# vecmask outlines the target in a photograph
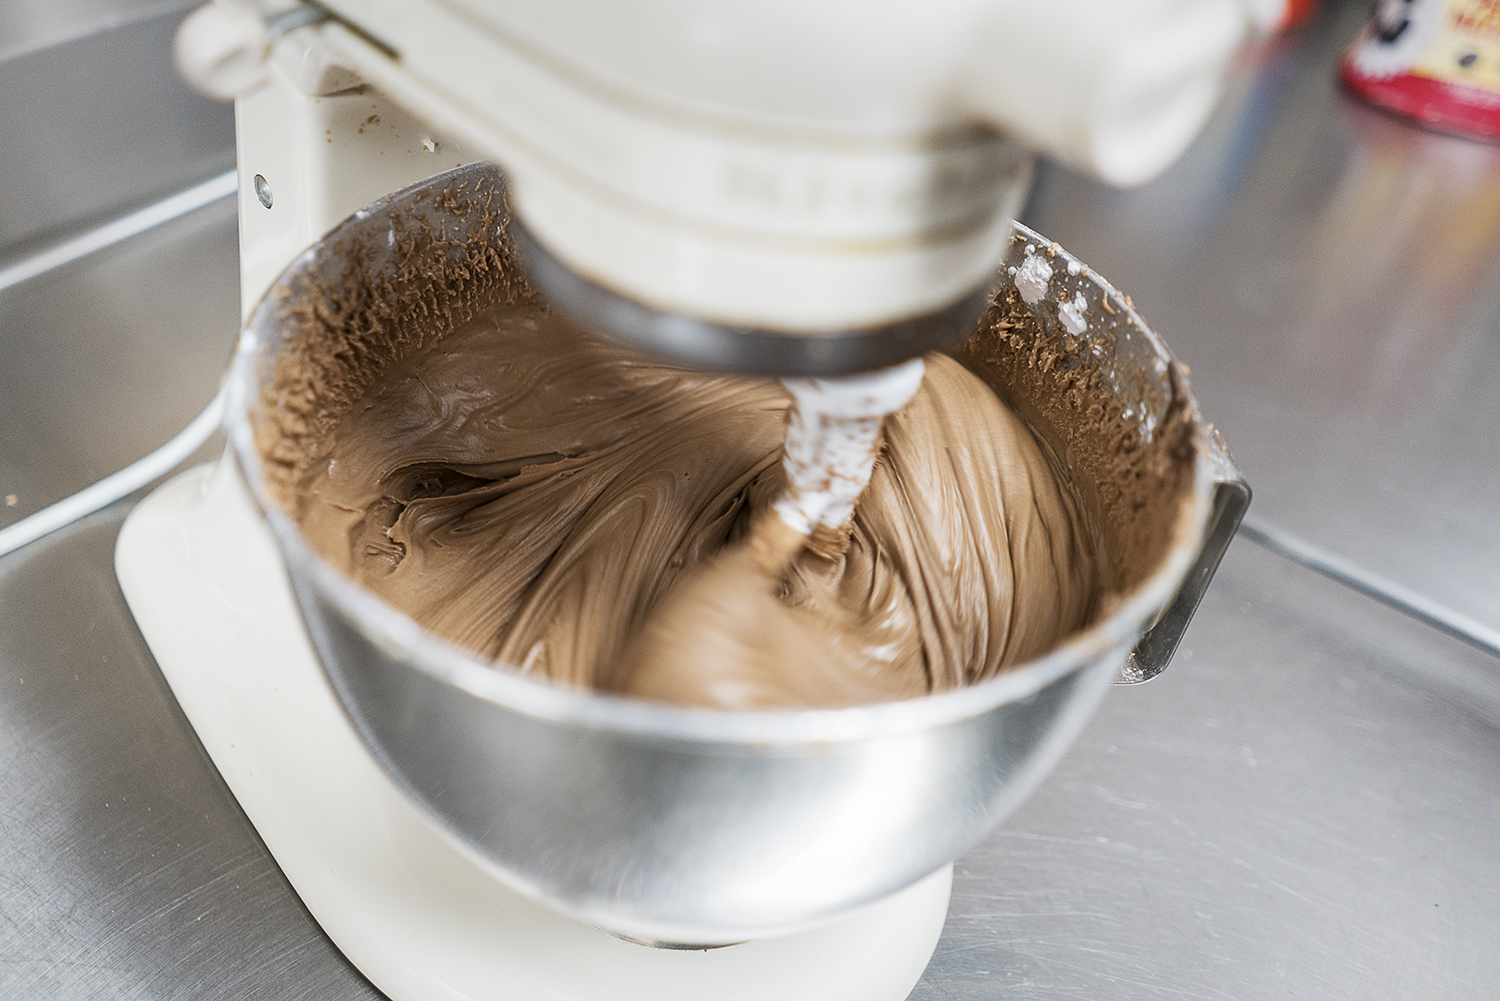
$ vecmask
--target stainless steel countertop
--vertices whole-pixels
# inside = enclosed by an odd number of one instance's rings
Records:
[[[1192,382],[1206,412],[1218,423],[1256,494],[1251,514],[1260,526],[1310,542],[1373,578],[1385,578],[1500,635],[1500,147],[1428,132],[1367,107],[1339,91],[1332,68],[1339,50],[1356,32],[1369,5],[1354,3],[1329,8],[1312,31],[1268,42],[1238,80],[1208,134],[1162,179],[1137,191],[1115,192],[1058,169],[1043,171],[1025,218],[1131,295],[1147,319],[1194,372]]]
[[[1042,790],[959,866],[948,926],[915,998],[1489,998],[1500,985],[1500,659],[1242,539],[1232,547],[1172,666],[1157,682],[1114,692]],[[1207,139],[1165,179],[1135,193],[1112,193],[1057,169],[1045,170],[1026,218],[1126,290],[1194,371],[1194,384],[1258,491],[1254,511],[1265,531],[1299,537],[1484,624],[1500,625],[1500,150],[1420,132],[1345,101],[1332,89],[1330,59],[1364,11],[1362,4],[1330,9],[1311,31],[1268,45],[1250,65]],[[307,915],[198,745],[135,628],[114,580],[111,553],[128,501],[0,561],[0,998],[375,998]],[[0,297],[0,488],[19,500],[0,512],[3,525],[160,444],[210,397],[236,332],[233,208],[223,202]]]
[[[1242,540],[1230,550],[1168,673],[1145,686],[1117,689],[1046,784],[986,842],[959,863],[950,917],[917,999],[1204,998],[1478,999],[1500,990],[1500,662]]]
[[[173,72],[169,47],[176,24],[195,0],[9,0],[0,7],[0,119],[5,135],[0,152],[0,263],[121,212],[170,195],[234,165],[233,119],[227,108],[187,90]]]

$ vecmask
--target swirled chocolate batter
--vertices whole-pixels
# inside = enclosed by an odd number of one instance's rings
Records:
[[[498,661],[561,681],[676,703],[727,708],[832,707],[915,697],[982,680],[1043,652],[1088,621],[1099,602],[1101,573],[1079,505],[1025,424],[978,378],[946,355],[928,356],[923,387],[906,407],[886,421],[881,456],[851,520],[790,548],[788,560],[756,559],[782,483],[780,460],[790,400],[775,381],[698,373],[660,365],[583,334],[538,306],[498,308],[388,368],[340,420],[300,484],[295,511],[305,534],[336,565],[437,634]]]

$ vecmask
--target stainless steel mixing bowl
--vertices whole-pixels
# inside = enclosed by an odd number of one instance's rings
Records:
[[[795,929],[846,911],[905,887],[961,855],[1019,804],[1069,745],[1148,627],[1157,624],[1133,669],[1139,678],[1161,668],[1249,498],[1210,427],[1201,421],[1176,361],[1118,293],[1038,235],[1018,226],[1001,282],[1001,298],[1016,304],[1010,272],[1032,251],[1045,255],[1056,277],[1036,311],[1044,330],[1059,333],[1057,299],[1084,295],[1091,328],[1073,341],[1073,365],[1087,365],[1134,441],[1150,444],[1173,413],[1190,424],[1178,489],[1152,507],[1162,526],[1129,587],[1114,595],[1098,621],[1034,662],[967,689],[901,703],[816,712],[717,712],[646,703],[548,683],[484,661],[435,637],[333,569],[306,541],[274,497],[262,451],[276,435],[263,393],[275,377],[278,357],[308,335],[299,317],[337,315],[347,331],[391,330],[406,322],[449,327],[508,287],[476,275],[475,258],[514,267],[504,234],[503,179],[491,168],[473,165],[397,193],[357,214],[296,261],[269,292],[246,327],[230,376],[232,449],[277,541],[310,634],[332,687],[370,751],[455,843],[521,891],[574,916],[635,937],[669,942],[720,943]],[[395,311],[381,294],[399,285],[408,301]],[[333,343],[322,354],[344,353],[359,363],[359,352]],[[1073,448],[1060,439],[1058,453],[1071,463]]]

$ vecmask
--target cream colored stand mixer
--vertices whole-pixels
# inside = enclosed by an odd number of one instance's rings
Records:
[[[1122,185],[1148,180],[1179,156],[1213,108],[1221,75],[1245,28],[1233,0],[1000,0],[927,4],[513,3],[479,0],[211,4],[185,21],[177,43],[183,73],[204,91],[237,101],[242,298],[247,318],[285,267],[349,214],[408,184],[477,159],[504,167],[515,217],[510,233],[536,283],[552,302],[595,330],[697,367],[808,378],[856,376],[961,340],[992,296],[998,265],[1016,254],[1011,219],[1024,199],[1036,150]],[[443,997],[905,997],[941,931],[951,867],[843,914],[765,927],[762,941],[706,952],[649,951],[532,904],[525,895],[625,937],[708,946],[734,941],[733,933],[576,907],[495,867],[473,840],[434,828],[389,782],[340,714],[301,635],[280,572],[243,493],[228,463],[171,493],[121,534],[120,577],[152,648],[219,768],[314,914],[356,964],[398,1001]],[[172,664],[193,659],[193,643],[173,641],[170,620],[197,600],[202,619],[222,616],[250,648],[224,658],[244,665],[207,682]],[[184,571],[213,602],[145,581],[147,535],[217,568]],[[252,760],[241,746],[293,720],[307,752],[269,747]],[[1060,736],[1027,772],[1033,782],[1067,742]],[[259,615],[291,620],[287,635],[250,625]],[[358,778],[318,784],[335,760]]]
[[[888,365],[966,334],[991,283],[1008,224],[1025,194],[1034,148],[1119,185],[1145,181],[1176,160],[1213,108],[1224,68],[1246,27],[1234,0],[943,0],[937,3],[507,2],[500,0],[346,1],[317,6],[215,3],[189,18],[178,40],[179,61],[190,81],[212,94],[238,99],[244,302],[250,305],[289,260],[347,214],[396,188],[467,159],[494,159],[509,175],[514,206],[550,297],[614,334],[699,366],[822,376]]]

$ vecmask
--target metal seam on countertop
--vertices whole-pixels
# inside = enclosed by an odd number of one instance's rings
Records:
[[[227,402],[227,389],[223,385],[201,413],[164,445],[116,472],[8,526],[0,527],[0,557],[8,554],[67,526],[136,491],[173,471],[207,441],[222,425]]]
[[[138,235],[235,193],[237,189],[237,171],[232,169],[208,180],[35,254],[25,257],[14,264],[0,269],[0,292],[27,282],[55,269]]]
[[[1337,582],[1488,654],[1500,657],[1500,632],[1418,593],[1395,581],[1365,569],[1292,534],[1275,528],[1248,514],[1239,526],[1238,534],[1270,551]]]

